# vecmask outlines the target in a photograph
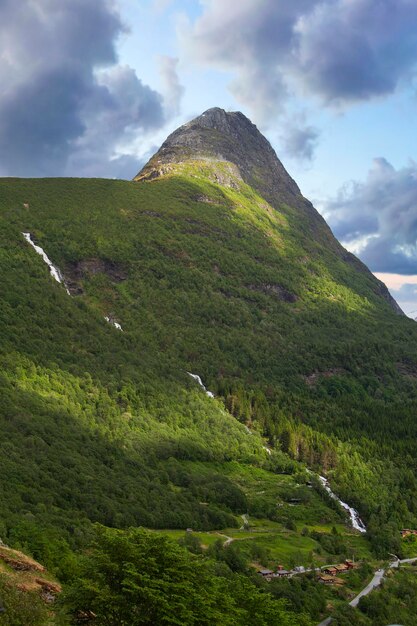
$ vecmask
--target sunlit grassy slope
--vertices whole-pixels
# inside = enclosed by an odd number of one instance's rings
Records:
[[[185,372],[159,355],[108,324],[97,310],[81,299],[70,298],[62,287],[52,280],[42,260],[24,241],[19,228],[1,219],[1,322],[0,423],[2,456],[0,537],[7,532],[19,535],[15,528],[33,523],[51,525],[72,534],[88,520],[121,526],[135,525],[216,527],[235,523],[230,508],[216,502],[216,488],[210,493],[208,505],[201,506],[192,483],[177,487],[173,469],[162,467],[169,458],[227,461],[236,457],[247,462],[265,459],[260,439],[249,435],[223,407],[221,402],[207,398]],[[227,490],[229,481],[218,477],[222,490]]]
[[[213,466],[212,488],[205,492],[197,479],[179,479],[175,461],[266,463],[267,457],[257,432],[295,459],[330,473],[342,494],[361,509],[367,520],[383,518],[383,524],[411,523],[416,513],[415,478],[406,460],[415,453],[415,399],[417,368],[417,333],[413,322],[394,313],[379,284],[359,262],[312,231],[305,215],[286,205],[276,211],[251,188],[237,179],[227,186],[218,183],[209,164],[196,161],[178,165],[168,176],[144,183],[86,179],[0,180],[1,258],[1,411],[2,445],[9,458],[0,480],[3,519],[15,521],[24,509],[31,516],[60,524],[63,517],[69,533],[86,518],[120,526],[141,524],[159,527],[223,528],[234,524],[246,506],[239,484]],[[73,296],[50,278],[47,267],[20,234],[28,231],[63,273]],[[219,398],[208,399],[186,372],[198,373]],[[107,315],[122,325],[123,333],[104,321]],[[231,507],[218,495],[231,490]],[[220,177],[227,164],[215,164]],[[256,432],[251,436],[235,418]]]
[[[260,382],[274,385],[294,380],[294,374],[309,375],[318,370],[359,367],[372,376],[376,369],[386,368],[392,375],[392,357],[404,358],[404,346],[391,345],[392,333],[407,340],[415,335],[412,323],[396,316],[378,291],[377,282],[346,253],[349,263],[317,242],[305,228],[301,213],[285,206],[278,213],[244,184],[237,190],[213,184],[204,175],[206,165],[182,165],[180,175],[141,184],[117,181],[59,179],[31,181],[1,181],[1,206],[4,219],[17,230],[29,230],[69,279],[75,277],[85,296],[78,299],[96,309],[98,315],[111,313],[120,320],[131,338],[150,349],[145,352],[148,359],[153,348],[187,367],[198,366],[213,385],[224,376],[251,377]],[[110,268],[101,267],[96,271],[85,266],[77,276],[75,264],[96,259],[106,262]],[[383,363],[375,353],[374,342],[390,356]]]

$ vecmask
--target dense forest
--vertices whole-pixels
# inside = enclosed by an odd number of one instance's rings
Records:
[[[394,310],[383,287],[357,260],[337,245],[326,245],[328,234],[312,233],[308,216],[284,203],[278,211],[243,181],[227,187],[214,180],[209,165],[197,161],[178,164],[165,176],[150,182],[62,179],[0,180],[0,424],[2,459],[0,483],[0,538],[40,559],[67,585],[62,601],[72,616],[87,609],[98,615],[96,624],[204,624],[309,624],[325,612],[328,598],[312,580],[263,586],[250,563],[275,564],[278,557],[267,535],[225,551],[210,543],[201,551],[138,528],[211,531],[240,528],[244,514],[283,533],[294,551],[277,553],[289,565],[349,557],[355,552],[373,559],[406,552],[398,530],[417,525],[416,409],[417,405],[417,326]],[[335,492],[358,509],[367,526],[367,540],[347,533],[347,517],[306,470],[327,475]],[[29,232],[61,271],[67,290],[52,279],[45,263],[22,236]],[[160,599],[169,592],[179,606],[175,620]],[[189,373],[199,374],[216,398],[208,397]],[[120,578],[106,579],[106,571],[117,572]],[[132,557],[121,561],[124,551]]]

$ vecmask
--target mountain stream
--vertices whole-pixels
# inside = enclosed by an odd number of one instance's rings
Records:
[[[68,295],[70,295],[69,291],[65,284],[63,277],[59,269],[54,265],[45,252],[41,247],[35,244],[30,233],[22,233],[25,239],[34,249],[42,258],[48,266],[51,275],[58,283],[63,284],[65,288]]]
[[[366,533],[366,528],[360,517],[358,513],[355,509],[344,502],[332,491],[326,478],[322,476],[319,476],[319,479],[327,492],[332,498],[339,502],[339,503],[349,514],[353,528],[354,528],[362,533]]]
[[[186,373],[195,380],[205,392],[208,397],[213,398],[215,397],[213,393],[206,388],[202,381],[201,377],[198,375],[188,372]]]

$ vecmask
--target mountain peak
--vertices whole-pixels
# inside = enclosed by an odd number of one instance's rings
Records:
[[[255,125],[241,112],[227,112],[225,110],[218,107],[214,107],[207,110],[199,116],[183,126],[199,126],[203,128],[210,128],[233,136],[240,133],[251,132],[254,134],[259,132]]]
[[[220,108],[212,108],[179,128],[170,135],[159,150],[135,178],[136,181],[147,180],[162,176],[171,170],[166,165],[196,160],[217,161],[226,161],[237,167],[238,173],[244,182],[250,185],[276,208],[283,203],[305,208],[306,201],[302,196],[296,183],[286,171],[269,142],[249,119],[242,112],[227,112]]]
[[[399,307],[390,295],[385,285],[374,278],[366,267],[355,257],[344,249],[334,237],[325,221],[309,200],[303,197],[298,186],[285,169],[269,142],[252,122],[242,112],[228,112],[223,109],[216,107],[207,110],[199,116],[180,127],[169,136],[158,151],[133,180],[140,182],[147,181],[181,172],[180,164],[204,161],[209,167],[209,179],[225,187],[236,187],[240,180],[247,184],[255,190],[274,208],[280,212],[285,204],[297,210],[311,239],[324,245],[335,253],[343,260],[356,266],[358,270],[368,275],[372,280],[375,291],[389,302],[396,312],[403,314]],[[226,162],[229,167],[225,168],[219,164]]]

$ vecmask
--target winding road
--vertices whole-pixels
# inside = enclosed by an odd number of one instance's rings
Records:
[[[240,530],[244,530],[245,529],[245,525],[248,525],[249,523],[249,518],[248,514],[243,514],[242,516],[241,514],[242,521],[243,519],[243,524],[240,528]]]
[[[386,569],[378,569],[375,573],[370,583],[348,604],[353,607],[357,607],[358,604],[361,598],[367,595],[380,585],[384,577]],[[405,559],[401,560],[397,558],[388,565],[387,569],[396,569],[402,564],[412,563],[417,561],[417,557],[413,558]],[[332,618],[328,617],[317,626],[327,626],[332,623]]]
[[[358,604],[361,598],[367,595],[377,587],[380,586],[385,573],[385,569],[378,569],[375,573],[373,578],[367,586],[349,603],[351,607],[356,607]]]

